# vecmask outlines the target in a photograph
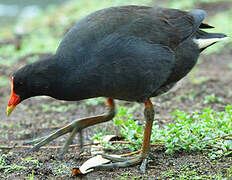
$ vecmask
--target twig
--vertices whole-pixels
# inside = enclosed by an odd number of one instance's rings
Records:
[[[19,149],[29,149],[33,147],[34,146],[24,145],[17,145],[15,146],[0,146],[0,149],[4,150]],[[39,148],[41,149],[60,149],[64,147],[62,146],[45,146],[43,147]],[[77,147],[80,145],[76,144],[72,144],[74,145],[70,145],[70,147]]]
[[[0,146],[0,149],[3,150],[22,149],[29,149],[33,147],[34,146],[28,145],[17,145],[15,146]],[[110,141],[106,143],[117,144],[124,144],[137,145],[137,144],[132,142],[126,141]],[[39,149],[61,149],[64,147],[62,146],[44,146]],[[223,148],[221,147],[216,146],[212,145],[207,145],[206,147],[209,149],[214,149],[223,150]],[[95,143],[88,143],[83,145],[83,146],[87,146],[98,145],[105,143],[106,142],[99,142]],[[159,143],[161,144],[150,144],[151,146],[162,147],[165,145],[163,144]],[[80,145],[78,144],[73,144],[68,146],[71,148],[80,147]],[[227,148],[228,151],[232,151],[232,148]],[[223,138],[232,135],[230,134],[231,135],[220,136],[223,137]],[[216,139],[220,137],[218,137],[213,138]],[[214,139],[212,138],[213,139],[208,139],[210,140]]]
[[[141,152],[141,150],[136,151],[125,154],[122,154],[121,157],[131,156],[132,155],[137,154]]]
[[[228,135],[219,136],[212,138],[199,141],[199,142],[203,142],[217,139],[222,139],[229,136],[232,136],[232,134],[226,134]]]
[[[217,146],[211,145],[210,145],[205,146],[209,149],[213,149],[224,150],[223,148]],[[227,148],[228,151],[232,151],[232,148]]]
[[[29,149],[33,147],[34,146],[28,145],[17,145],[15,146],[0,146],[0,149],[4,150],[19,149]],[[125,141],[110,141],[107,143],[118,144],[126,144],[137,145],[136,143]],[[43,147],[39,148],[41,149],[61,149],[64,147],[62,146],[45,146]],[[96,143],[92,143],[84,144],[83,146],[99,145],[104,143],[106,142],[98,142]],[[79,147],[81,146],[77,144],[74,144],[69,146],[71,148],[77,147]],[[164,144],[151,144],[151,146],[164,146]]]

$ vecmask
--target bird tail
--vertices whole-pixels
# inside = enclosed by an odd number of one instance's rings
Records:
[[[203,50],[208,47],[214,44],[219,41],[225,40],[229,38],[227,35],[220,33],[209,33],[202,31],[198,31],[196,38],[195,37],[194,41],[198,46],[201,50]]]

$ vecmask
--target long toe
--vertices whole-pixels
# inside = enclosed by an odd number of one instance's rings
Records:
[[[97,154],[100,155],[105,159],[107,159],[114,162],[123,162],[129,160],[128,158],[117,156],[119,155],[113,155],[101,154]]]
[[[72,144],[74,138],[78,131],[78,129],[76,128],[74,128],[71,133],[69,137],[66,141],[64,146],[62,150],[59,154],[59,158],[62,158],[64,154],[68,151],[69,145]],[[80,146],[82,146],[81,144]]]
[[[146,172],[146,168],[148,161],[148,155],[145,159],[144,158],[140,167],[140,170],[142,174],[145,174]]]
[[[119,168],[128,167],[137,165],[142,162],[143,158],[142,160],[142,156],[139,155],[138,157],[124,161],[112,163],[101,165],[99,165],[92,168],[95,170],[102,170],[106,169]]]
[[[37,151],[38,150],[43,146],[63,135],[68,133],[71,132],[71,133],[64,146],[64,147],[59,156],[62,157],[67,151],[75,136],[79,131],[80,135],[80,145],[82,148],[83,144],[83,139],[81,131],[83,129],[94,125],[100,123],[105,122],[111,120],[114,116],[115,112],[115,108],[113,99],[107,99],[107,104],[109,108],[109,111],[105,114],[97,116],[89,117],[81,119],[78,119],[72,122],[66,126],[47,136],[28,142],[24,143],[27,144],[37,144],[27,152]]]
[[[41,137],[30,141],[23,142],[23,145],[33,145],[38,143],[47,138],[47,136],[43,136],[45,137]]]
[[[60,129],[53,133],[47,136],[40,138],[39,140],[42,140],[38,142],[33,148],[29,149],[28,153],[29,152],[31,152],[39,150],[40,148],[41,147],[47,144],[57,138],[63,135],[68,133],[73,130],[73,127],[70,125],[66,126],[65,127]],[[38,140],[34,140],[36,141],[32,141],[34,142],[38,141]]]

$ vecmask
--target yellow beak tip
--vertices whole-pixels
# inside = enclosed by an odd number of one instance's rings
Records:
[[[11,116],[10,115],[15,108],[17,106],[12,105],[7,107],[7,111],[6,112],[7,116]]]

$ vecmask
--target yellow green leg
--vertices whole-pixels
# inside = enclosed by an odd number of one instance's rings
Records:
[[[73,139],[77,132],[81,133],[80,134],[80,136],[82,136],[81,130],[87,127],[92,126],[99,123],[105,122],[110,120],[114,117],[115,113],[115,107],[113,99],[107,99],[107,105],[109,109],[108,113],[102,115],[91,117],[80,119],[74,121],[68,125],[47,136],[45,136],[43,137],[30,142],[24,143],[25,144],[33,144],[37,143],[34,147],[29,150],[29,152],[35,151],[39,150],[39,148],[47,144],[53,140],[61,136],[70,132],[71,133],[65,144],[63,149],[60,154],[61,156],[65,154],[66,153],[68,149],[70,144],[71,144]],[[84,138],[80,137],[80,145],[82,145],[82,139]]]

